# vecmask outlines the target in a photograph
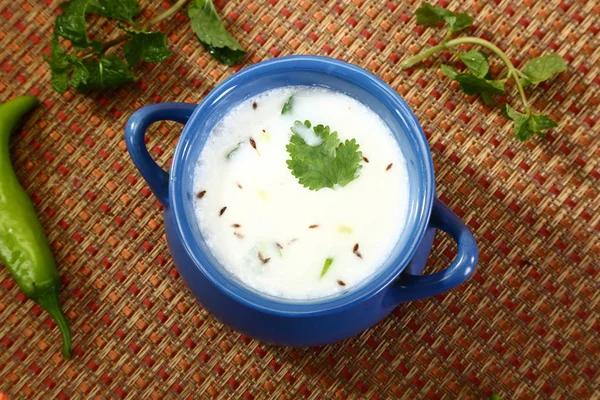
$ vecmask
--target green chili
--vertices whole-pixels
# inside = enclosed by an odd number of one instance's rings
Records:
[[[67,321],[59,303],[58,296],[60,281],[52,253],[31,201],[15,175],[9,155],[9,136],[14,127],[25,114],[38,105],[38,100],[31,95],[14,99],[0,105],[0,259],[9,269],[22,292],[46,310],[56,322],[62,334],[63,342],[62,355],[69,359],[71,350],[71,332]]]

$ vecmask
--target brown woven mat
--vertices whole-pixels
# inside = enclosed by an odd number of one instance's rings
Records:
[[[50,89],[50,76],[41,54],[47,50],[59,0],[19,0],[0,3],[0,101],[28,93],[37,95],[45,102],[30,117],[11,148],[18,175],[33,199],[53,248],[65,283],[61,297],[74,332],[75,358],[67,362],[60,357],[58,330],[41,310],[21,295],[5,268],[0,269],[0,390],[11,399],[88,398],[271,398],[275,399],[382,398],[485,399],[496,391],[506,399],[558,398],[600,399],[600,283],[600,162],[600,39],[600,6],[593,0],[439,2],[473,14],[477,27],[473,35],[493,38],[518,63],[532,56],[554,51],[569,60],[569,70],[533,94],[534,107],[561,120],[560,126],[546,138],[520,145],[511,138],[510,127],[497,111],[454,90],[436,68],[417,69],[411,75],[400,71],[399,62],[425,44],[436,31],[415,29],[413,13],[420,1],[324,0],[320,1],[248,0],[217,2],[228,27],[250,52],[244,66],[279,55],[308,53],[338,57],[368,69],[384,79],[408,101],[427,132],[435,163],[438,193],[473,229],[482,254],[475,278],[447,295],[403,305],[377,326],[354,338],[318,349],[276,348],[248,339],[222,325],[198,305],[177,274],[167,249],[159,207],[127,155],[122,133],[126,119],[138,106],[161,101],[200,102],[205,92],[236,71],[213,62],[196,41],[186,21],[169,33],[173,58],[158,65],[146,64],[138,69],[140,79],[134,84],[96,95],[58,94]],[[156,158],[167,166],[180,130],[176,125],[163,124],[152,130],[149,147]],[[429,261],[433,270],[448,266],[454,248],[444,237]],[[145,17],[169,4],[155,1]],[[107,30],[101,19],[94,24],[100,30]]]

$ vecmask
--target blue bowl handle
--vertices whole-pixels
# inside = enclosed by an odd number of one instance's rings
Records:
[[[443,202],[435,197],[430,222],[430,226],[448,233],[457,243],[458,247],[456,258],[447,269],[430,275],[415,275],[407,273],[403,273],[390,289],[393,304],[410,301],[437,295],[452,289],[467,280],[475,270],[478,259],[478,252],[475,240],[471,232],[458,216],[451,211]]]
[[[166,120],[178,122],[185,124],[188,120],[197,106],[196,104],[180,103],[161,103],[143,107],[136,111],[129,119],[126,125],[125,134],[126,144],[131,157],[136,166],[154,194],[163,205],[168,205],[168,187],[169,175],[153,160],[148,151],[145,144],[145,134],[148,127],[153,123],[159,121]]]

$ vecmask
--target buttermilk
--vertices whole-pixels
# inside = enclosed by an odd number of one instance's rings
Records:
[[[293,299],[309,299],[339,294],[359,285],[375,273],[386,260],[404,228],[408,209],[408,176],[405,159],[388,126],[369,108],[345,94],[322,88],[295,86],[275,89],[245,100],[235,107],[216,124],[199,158],[194,179],[196,217],[201,231],[211,251],[222,267],[251,289],[274,296]],[[343,186],[311,190],[301,185],[286,163],[291,157],[286,149],[296,121],[311,121],[311,127],[300,133],[308,145],[318,145],[320,141],[313,128],[321,123],[336,132],[341,142],[355,139],[361,153],[361,162],[355,178]]]

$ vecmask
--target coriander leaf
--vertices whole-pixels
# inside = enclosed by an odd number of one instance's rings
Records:
[[[459,31],[472,25],[473,21],[471,17],[467,14],[461,13],[454,13],[444,8],[431,6],[430,4],[425,3],[415,12],[417,25],[425,25],[430,26],[442,22],[448,23],[451,33]]]
[[[557,74],[566,70],[567,68],[567,62],[560,56],[555,54],[551,54],[532,59],[525,64],[522,71],[521,71],[525,78],[521,80],[524,87],[532,84],[538,84],[551,78]]]
[[[312,190],[318,190],[325,187],[332,188],[336,185],[344,186],[356,178],[361,167],[362,153],[358,150],[359,146],[354,139],[341,143],[336,132],[330,132],[329,126],[318,125],[313,127],[314,134],[321,140],[319,144],[312,146],[308,145],[299,132],[305,128],[310,128],[311,124],[307,120],[303,125],[300,121],[296,121],[295,126],[290,129],[294,132],[286,149],[290,156],[286,163],[294,176],[298,179],[300,184]]]
[[[69,57],[61,47],[56,34],[53,38],[50,51],[50,57],[44,56],[49,65],[51,71],[52,79],[51,85],[54,90],[60,93],[65,93],[68,87],[68,81],[72,68]]]
[[[514,127],[513,131],[516,139],[519,141],[525,141],[532,137],[535,134],[541,136],[545,135],[546,130],[556,127],[557,123],[548,116],[544,114],[523,114],[518,112],[507,104],[504,104],[503,108],[503,112],[506,117],[514,121]]]
[[[326,274],[333,262],[333,258],[327,258],[324,263],[324,265],[321,272],[320,277],[321,278]]]
[[[292,107],[293,103],[293,95],[289,97],[289,98],[284,105],[281,112],[282,115],[287,113],[291,112]]]
[[[161,32],[142,32],[124,28],[124,29],[131,38],[124,46],[123,51],[129,65],[132,66],[140,60],[157,63],[167,58],[171,55],[167,47],[166,34]]]
[[[362,159],[362,154],[359,150],[359,145],[357,144],[355,139],[345,141],[339,145],[336,151],[336,156],[334,160],[334,169],[336,172],[337,178],[337,182],[341,187],[345,186],[357,177],[357,172],[360,168],[360,163]]]
[[[459,82],[461,90],[468,95],[480,94],[488,106],[492,102],[491,97],[493,95],[500,95],[504,93],[504,85],[507,79],[497,80],[490,80],[477,77],[471,74],[457,74],[454,79]]]
[[[139,9],[137,0],[89,0],[89,4],[86,12],[112,18],[118,19],[129,22],[132,22],[133,18],[139,13]]]
[[[246,52],[235,38],[228,33],[219,16],[211,0],[194,0],[188,8],[188,13],[191,23],[192,29],[196,34],[199,40],[210,54],[220,62],[226,65],[233,65],[243,58]]]
[[[84,82],[80,82],[76,87],[77,92],[85,92],[90,90],[116,87],[126,83],[132,82],[135,78],[134,74],[130,71],[128,65],[118,57],[113,55],[108,55],[95,62],[83,62],[82,64],[89,73],[88,79]]]
[[[472,50],[464,54],[458,56],[460,59],[476,77],[481,78],[485,78],[489,71],[489,67],[488,58],[487,54],[479,50]]]
[[[55,34],[71,41],[73,45],[76,49],[83,49],[91,47],[97,52],[102,51],[102,44],[96,41],[90,40],[87,35],[87,26],[85,16],[87,7],[90,0],[70,0],[60,5],[62,13],[56,17]]]
[[[440,67],[442,73],[446,76],[454,80],[458,73],[454,67],[444,64],[443,63]]]

